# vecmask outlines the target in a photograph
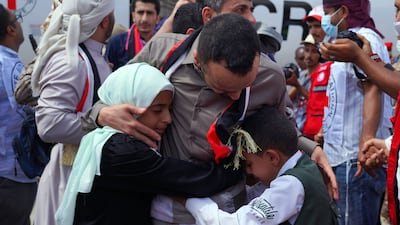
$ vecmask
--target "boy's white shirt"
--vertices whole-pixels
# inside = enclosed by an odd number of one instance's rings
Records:
[[[294,224],[301,210],[304,200],[304,188],[300,180],[293,176],[287,175],[280,176],[288,170],[294,167],[302,154],[299,150],[283,165],[279,172],[277,177],[271,182],[270,187],[265,190],[260,196],[254,199],[247,205],[243,206],[234,213],[231,214],[218,209],[217,204],[209,198],[189,198],[186,202],[186,207],[196,219],[196,224],[201,225],[220,225],[224,224],[237,225],[256,225],[261,224],[266,225],[279,224],[288,220],[292,224]]]

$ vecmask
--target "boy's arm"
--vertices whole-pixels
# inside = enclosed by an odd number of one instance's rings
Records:
[[[203,225],[214,225],[227,224],[238,225],[279,224],[288,220],[293,223],[296,219],[300,211],[304,201],[304,188],[299,180],[293,176],[285,175],[277,178],[272,182],[270,188],[266,189],[261,196],[252,200],[249,204],[242,207],[236,212],[231,214],[218,209],[217,204],[208,198],[191,198],[187,199],[185,206],[192,214],[196,220],[196,224]]]

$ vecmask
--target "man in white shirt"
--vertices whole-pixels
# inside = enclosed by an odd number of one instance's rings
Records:
[[[328,84],[327,93],[329,101],[327,109],[324,114],[323,128],[324,134],[324,149],[335,172],[339,184],[340,198],[337,202],[341,216],[340,225],[372,225],[377,224],[379,217],[380,202],[385,189],[385,183],[386,175],[384,169],[379,170],[374,178],[365,173],[355,178],[359,150],[368,139],[376,137],[385,137],[389,136],[391,108],[376,85],[363,79],[363,72],[351,63],[335,62],[331,65],[331,72]],[[321,25],[328,37],[333,40],[338,36],[338,32],[351,31],[359,33],[369,40],[374,53],[378,54],[383,61],[390,62],[389,56],[382,40],[382,36],[375,27],[373,20],[369,14],[370,4],[368,0],[342,0],[338,1],[324,0],[323,3],[325,14],[322,18]]]

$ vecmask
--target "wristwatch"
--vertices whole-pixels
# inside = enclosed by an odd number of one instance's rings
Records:
[[[382,61],[378,54],[374,53],[370,53],[372,54],[369,54],[370,59],[376,62],[382,62]]]

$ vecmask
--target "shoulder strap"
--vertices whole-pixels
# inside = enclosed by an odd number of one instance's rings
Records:
[[[90,53],[86,47],[83,43],[80,43],[79,45],[88,58],[93,72],[94,78],[93,77],[94,81],[93,100],[93,104],[99,100],[99,98],[97,92],[98,88],[100,87],[101,83],[98,70],[95,62],[93,58]]]

